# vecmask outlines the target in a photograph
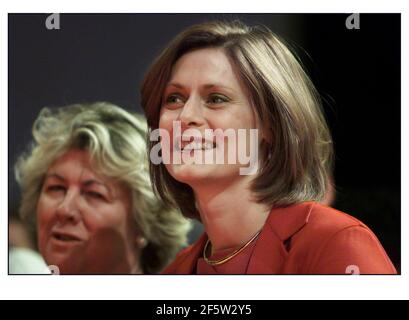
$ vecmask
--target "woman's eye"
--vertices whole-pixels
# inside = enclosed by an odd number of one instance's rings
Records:
[[[226,97],[222,95],[211,95],[208,100],[208,103],[215,104],[219,104],[224,103],[229,101],[230,100]]]
[[[171,94],[166,98],[165,103],[168,105],[183,105],[184,101],[182,96],[175,94]]]
[[[65,187],[60,185],[51,185],[47,187],[46,190],[50,192],[65,192]]]
[[[100,193],[92,191],[88,191],[87,193],[86,191],[86,195],[94,199],[103,200],[105,200],[105,196]]]

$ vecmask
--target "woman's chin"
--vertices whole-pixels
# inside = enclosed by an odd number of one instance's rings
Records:
[[[48,250],[42,254],[48,266],[53,266],[58,267],[60,274],[81,274],[81,270],[80,266],[82,262],[82,256],[79,252],[75,252],[75,253],[71,250],[64,251]]]
[[[216,169],[214,165],[192,164],[179,164],[177,165],[171,165],[170,172],[173,177],[174,178],[179,181],[191,185],[196,183],[194,182],[199,182],[203,183],[203,179],[209,179],[216,174]]]
[[[189,185],[194,188],[196,186],[208,186],[213,183],[218,184],[224,181],[233,181],[239,174],[239,168],[234,165],[206,164],[182,164],[180,165],[171,165],[171,167],[168,166],[168,170],[174,179],[178,181]]]
[[[45,255],[44,258],[48,267],[51,269],[49,270],[55,270],[55,268],[58,268],[57,272],[60,274],[67,274],[67,270],[68,271],[66,266],[67,264],[67,259],[61,256],[49,255]]]

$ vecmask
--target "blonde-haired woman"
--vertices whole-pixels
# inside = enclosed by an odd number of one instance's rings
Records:
[[[165,202],[179,207],[186,216],[195,217],[203,222],[206,232],[194,245],[182,251],[164,273],[175,274],[305,274],[396,273],[395,269],[375,235],[361,221],[319,203],[327,192],[329,177],[332,170],[332,141],[321,107],[319,94],[295,57],[284,43],[266,27],[245,25],[238,21],[221,23],[216,21],[192,26],[178,34],[158,57],[148,71],[142,84],[141,99],[152,132],[158,129],[169,133],[170,141],[161,135],[162,157],[172,161],[151,162],[151,177],[157,192]],[[251,141],[257,141],[254,174],[241,174],[251,164],[251,156],[248,163],[225,161],[234,151],[236,160],[241,155],[236,146],[242,146],[247,154],[252,149]],[[241,139],[232,142],[228,136],[215,133],[208,136],[209,132],[246,131]],[[225,156],[223,162],[203,162],[203,158],[212,158],[218,152]],[[151,140],[150,151],[155,151],[156,138]]]
[[[37,226],[38,242],[39,249],[47,264],[57,267],[61,274],[106,274],[155,273],[161,270],[169,262],[185,243],[188,225],[185,219],[179,213],[164,206],[153,194],[149,178],[146,154],[146,121],[139,115],[130,113],[114,105],[107,103],[92,103],[94,104],[75,105],[54,109],[43,108],[33,126],[34,145],[28,153],[21,156],[16,165],[16,175],[22,191],[21,216]]]

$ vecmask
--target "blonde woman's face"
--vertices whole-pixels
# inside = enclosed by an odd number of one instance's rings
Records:
[[[48,170],[37,206],[37,217],[39,249],[48,264],[57,266],[61,273],[71,274],[102,273],[129,273],[137,265],[136,246],[137,233],[130,214],[131,210],[131,199],[129,190],[122,185],[98,175],[93,171],[87,150],[71,150],[54,162]]]
[[[205,48],[190,52],[182,56],[173,67],[170,79],[163,95],[160,115],[159,128],[167,131],[170,135],[170,148],[162,141],[162,155],[170,157],[170,163],[165,165],[170,174],[177,180],[188,184],[194,188],[197,185],[215,182],[220,183],[224,182],[228,183],[235,179],[241,179],[239,168],[248,166],[241,163],[238,158],[239,152],[249,152],[249,131],[256,128],[256,122],[254,112],[243,86],[236,74],[228,58],[221,49],[213,48]],[[231,141],[219,133],[229,130],[238,136],[239,129],[244,129],[246,140],[237,141],[236,149]],[[215,160],[216,153],[223,156],[223,162]],[[180,123],[181,132],[176,132],[175,121]],[[212,135],[205,135],[207,131],[216,133]],[[192,159],[201,159],[201,165]],[[181,159],[181,163],[177,165],[177,159]],[[241,151],[238,149],[239,144],[243,147]],[[229,152],[231,157],[229,162]]]

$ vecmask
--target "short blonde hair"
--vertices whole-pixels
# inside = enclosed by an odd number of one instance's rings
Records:
[[[156,59],[146,74],[141,87],[141,103],[146,114],[150,130],[156,129],[158,125],[163,93],[169,80],[173,65],[183,54],[202,48],[221,48],[229,59],[248,92],[250,101],[260,124],[265,138],[260,143],[260,169],[252,183],[251,188],[259,202],[274,206],[283,206],[309,200],[320,201],[324,196],[332,169],[332,157],[333,153],[332,140],[322,110],[320,96],[296,57],[282,41],[265,26],[248,26],[238,21],[228,22],[215,21],[191,26],[177,35]],[[187,185],[176,181],[167,171],[163,164],[155,165],[150,163],[150,171],[155,190],[166,203],[178,205],[186,216],[198,216],[192,189]],[[155,142],[151,142],[151,149]]]
[[[132,214],[141,235],[147,239],[148,243],[141,253],[141,265],[145,273],[154,273],[159,271],[172,260],[179,249],[186,244],[186,237],[188,229],[188,223],[178,211],[171,210],[155,197],[150,183],[146,153],[146,141],[147,127],[146,122],[142,116],[130,113],[112,104],[102,102],[90,104],[80,104],[54,109],[43,108],[33,126],[33,131],[34,142],[30,150],[19,158],[15,167],[16,177],[22,191],[22,198],[19,215],[35,224],[35,214],[37,204],[47,170],[58,158],[71,149],[78,148],[88,150],[91,160],[97,172],[124,184],[131,190],[132,200]]]

